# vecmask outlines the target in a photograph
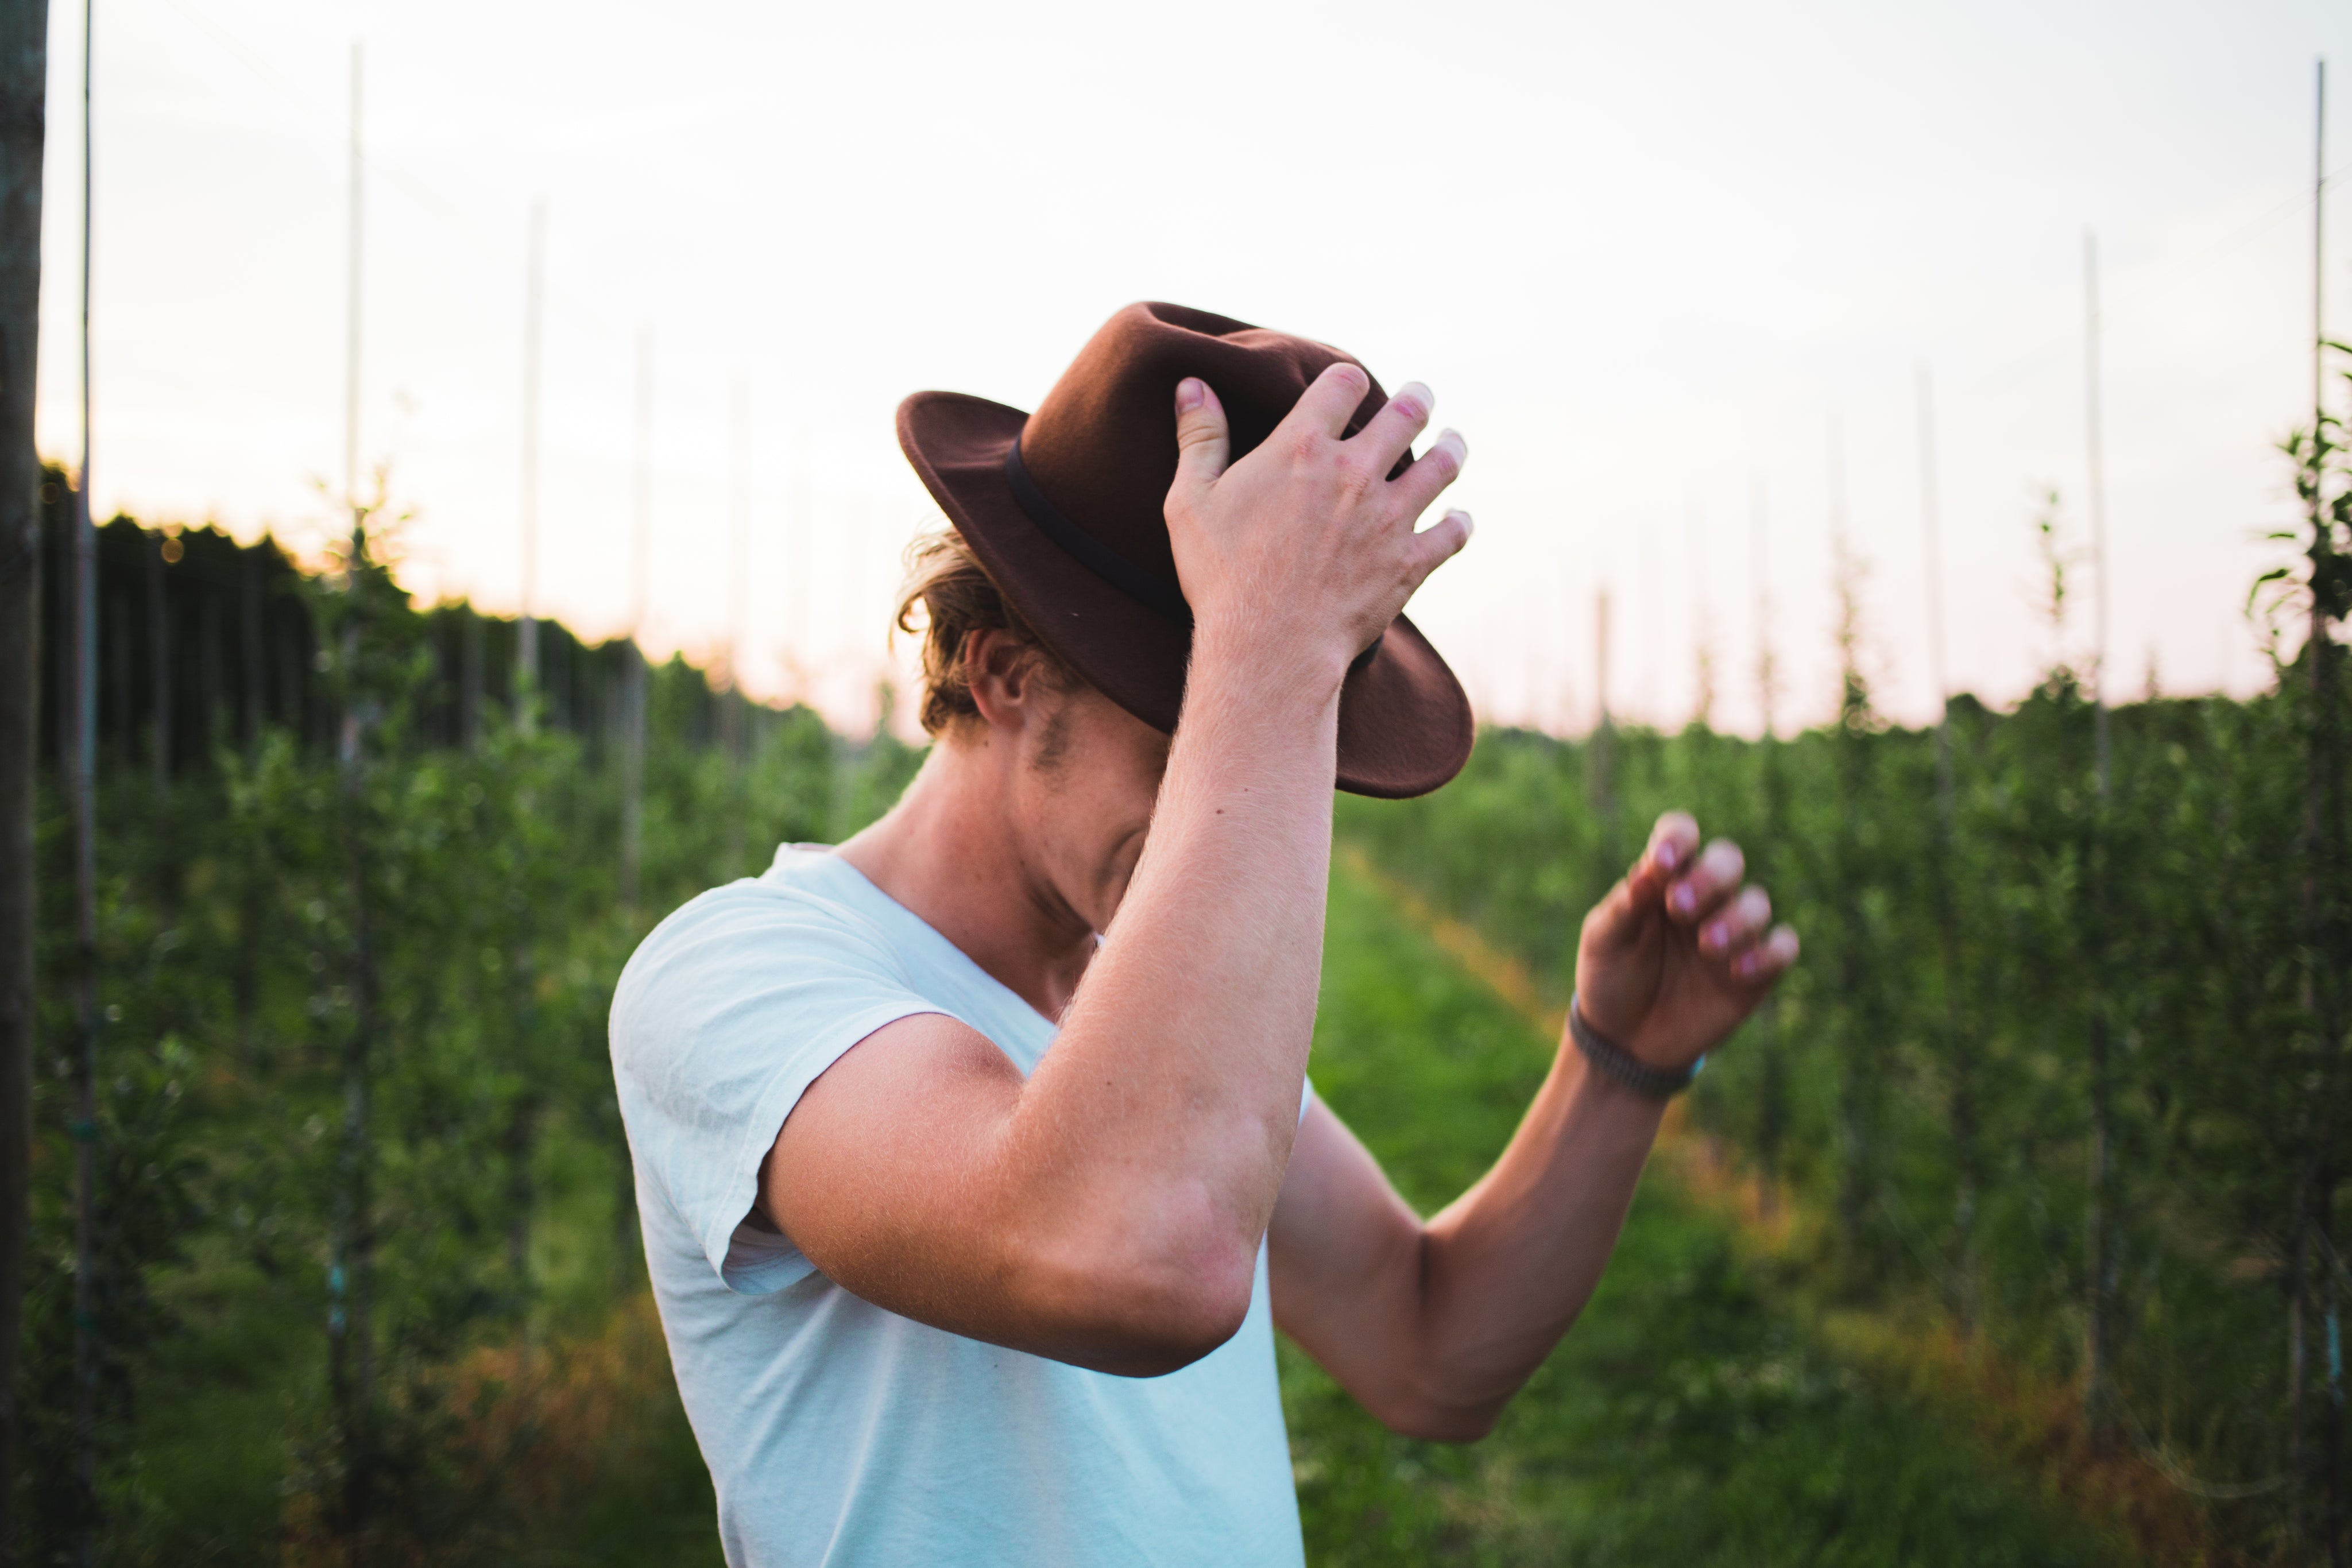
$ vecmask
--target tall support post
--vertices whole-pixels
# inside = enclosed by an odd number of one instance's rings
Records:
[[[2330,1263],[2341,1264],[2335,1229],[2336,1194],[2342,1174],[2342,1073],[2345,1069],[2343,985],[2348,961],[2341,902],[2326,910],[2321,1025],[2332,1092],[2323,1110],[2323,1125],[2312,1146],[2324,1161],[2315,1172],[2313,1209]],[[2318,1459],[2326,1477],[2325,1529],[2331,1564],[2343,1568],[2352,1558],[2352,1477],[2347,1477],[2346,1410],[2340,1312],[2344,1270],[2338,1266],[2328,1269],[2324,1316],[2327,1385]],[[2340,901],[2344,865],[2344,805],[2333,664],[2336,660],[2330,612],[2322,617],[2321,658],[2314,661],[2315,679],[2321,682],[2316,713],[2323,760],[2319,792],[2323,861],[2334,896]],[[2314,263],[2314,439],[2326,429],[2323,392],[2326,333],[2324,306],[2324,203],[2326,185],[2326,65],[2322,57],[2315,68]],[[2332,527],[2331,504],[2315,481],[2313,497],[2325,529]],[[2330,532],[2326,544],[2332,554],[2335,541]]]
[[[1686,504],[1685,520],[1685,572],[1689,582],[1693,616],[1694,696],[1691,725],[1710,732],[1715,717],[1717,659],[1707,566],[1706,519],[1703,506],[1695,496]]]
[[[1921,517],[1928,667],[1937,706],[1937,743],[1938,808],[1948,835],[1955,810],[1955,789],[1949,733],[1949,682],[1948,674],[1944,597],[1942,589],[1941,526],[1932,382],[1929,368],[1923,362],[1916,370]]]
[[[2090,998],[2086,1034],[2091,1143],[2084,1227],[2084,1425],[2094,1449],[2105,1450],[2112,1436],[2112,1302],[2114,1283],[2112,1092],[2106,963],[2105,841],[2112,778],[2109,716],[2105,695],[2109,599],[2105,524],[2099,271],[2095,233],[2084,231],[2086,476],[2096,585],[2090,692],[2094,711],[2095,789],[2089,843],[2086,935]]]
[[[740,660],[748,620],[750,507],[750,388],[748,379],[739,372],[731,389],[730,523],[729,561],[729,625],[726,661],[727,684],[720,696],[721,737],[730,794],[722,875],[730,880],[743,873],[745,847],[743,784],[746,744],[746,701],[741,684]]]
[[[1600,875],[1607,877],[1618,862],[1618,814],[1615,787],[1616,737],[1611,702],[1612,601],[1605,580],[1595,595],[1595,724],[1590,745],[1591,764],[1588,781],[1593,807],[1601,827]]]
[[[1837,1218],[1848,1268],[1864,1268],[1874,1262],[1883,1233],[1871,1220],[1872,1207],[1884,1195],[1884,1082],[1879,1062],[1883,1015],[1871,963],[1870,938],[1863,900],[1871,868],[1855,824],[1870,792],[1870,695],[1862,664],[1861,565],[1849,536],[1842,416],[1833,407],[1826,423],[1826,518],[1833,552],[1841,696],[1833,753],[1839,804],[1834,839],[1837,928],[1835,1040],[1838,1060],[1836,1141],[1839,1154]]]
[[[2306,971],[2303,986],[2317,1051],[2309,1087],[2298,1113],[2298,1159],[2290,1211],[2286,1286],[2288,1296],[2289,1469],[2294,1477],[2291,1534],[2307,1553],[2341,1565],[2352,1552],[2348,1533],[2339,1308],[2333,1230],[2336,1191],[2341,1177],[2341,1128],[2336,1100],[2343,1092],[2344,1052],[2343,807],[2335,622],[2337,619],[2335,501],[2327,493],[2330,470],[2340,446],[2325,407],[2324,204],[2326,183],[2326,67],[2315,62],[2313,176],[2311,430],[2301,482],[2309,526],[2310,616],[2303,659],[2307,670],[2310,713],[2300,895]],[[2315,1308],[2321,1320],[2326,1390],[2315,1425],[2305,1319]]]
[[[151,696],[150,761],[153,791],[159,800],[168,792],[173,740],[172,703],[173,677],[169,602],[163,536],[151,535],[142,540],[148,600],[150,693]]]
[[[341,1522],[348,1548],[356,1559],[373,1508],[375,1470],[372,1293],[374,1239],[372,1199],[373,1068],[379,1005],[369,880],[362,727],[351,683],[359,628],[354,619],[344,627],[338,678],[345,692],[338,724],[340,831],[352,924],[351,989],[353,1022],[341,1051],[345,1105],[328,1284],[329,1378],[345,1451]],[[358,489],[363,294],[363,52],[355,40],[351,57],[348,203],[347,341],[344,480],[350,526],[348,570],[351,594],[365,591],[368,505]]]
[[[1761,812],[1758,836],[1762,842],[1776,843],[1783,837],[1780,826],[1785,820],[1785,779],[1776,741],[1778,672],[1772,646],[1768,492],[1762,476],[1751,474],[1748,489],[1750,568],[1756,649],[1755,666],[1759,705],[1760,743],[1758,748]],[[1790,1115],[1785,1057],[1781,1045],[1776,998],[1769,994],[1749,1032],[1758,1053],[1757,1137],[1763,1208],[1768,1217],[1778,1210],[1780,1159]]]
[[[1770,635],[1771,601],[1769,576],[1769,514],[1768,492],[1762,476],[1751,475],[1749,486],[1750,547],[1756,641],[1756,665],[1762,737],[1769,742],[1776,737],[1779,670]]]
[[[790,701],[807,702],[810,659],[809,624],[811,612],[810,542],[812,503],[805,431],[796,434],[793,443],[793,474],[787,530],[785,656]]]
[[[35,829],[41,652],[41,470],[34,436],[47,80],[47,0],[10,0],[0,5],[0,1563],[16,1561],[16,1487],[19,1449],[18,1388],[31,1136],[31,1064],[37,1017],[35,956],[36,888]]]
[[[347,279],[345,407],[342,496],[356,548],[362,518],[359,483],[360,422],[362,360],[363,225],[363,167],[362,132],[363,54],[361,43],[353,42],[351,57],[350,119],[347,155]]]
[[[622,747],[620,900],[625,932],[633,942],[641,930],[643,832],[650,675],[642,643],[649,610],[653,497],[655,368],[653,330],[649,324],[640,329],[636,347],[634,457],[631,489],[630,629],[625,679]],[[614,1250],[615,1280],[624,1291],[635,1282],[638,1237],[633,1162],[624,1137],[614,1139]]]
[[[640,897],[648,684],[642,642],[648,608],[651,537],[654,346],[652,329],[640,329],[636,346],[633,467],[631,491],[630,619],[623,706],[620,900],[630,932],[635,934]]]
[[[527,734],[535,725],[535,706],[540,680],[538,624],[535,612],[539,559],[541,428],[540,420],[546,214],[545,202],[537,202],[530,211],[528,243],[525,302],[520,487],[521,581],[514,699],[517,723]]]
[[[2086,326],[2085,354],[2086,468],[2095,576],[2096,581],[2091,689],[2095,711],[2097,793],[2103,806],[2112,792],[2110,726],[2105,680],[2108,654],[2111,593],[2109,584],[2105,501],[2099,270],[2095,232],[2086,230],[2084,239]]]
[[[1957,1246],[1953,1309],[1963,1338],[1971,1336],[1977,1321],[1975,1217],[1979,1195],[1978,1112],[1974,1059],[1964,1040],[1962,999],[1965,984],[1956,886],[1957,807],[1955,772],[1950,734],[1950,684],[1948,668],[1942,569],[1940,506],[1932,379],[1925,362],[1916,368],[1920,501],[1928,672],[1936,697],[1937,847],[1932,879],[1942,957],[1948,1124],[1954,1166],[1953,1222]]]
[[[75,899],[76,968],[74,993],[77,1044],[74,1059],[73,1118],[76,1267],[74,1285],[73,1429],[83,1518],[77,1548],[85,1568],[95,1557],[97,1337],[96,1333],[96,1092],[98,1043],[101,1015],[98,1002],[95,768],[99,688],[95,519],[92,514],[91,321],[94,156],[92,120],[95,0],[85,0],[83,39],[79,371],[81,465],[76,498],[74,689],[76,709],[70,764],[76,887]]]

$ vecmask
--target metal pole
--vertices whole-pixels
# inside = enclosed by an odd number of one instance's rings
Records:
[[[2095,231],[2084,231],[2085,326],[2085,410],[2088,493],[2096,592],[2095,601],[2095,644],[2090,682],[2095,711],[2098,796],[2104,805],[2111,791],[2111,758],[2108,712],[2105,697],[2105,668],[2108,653],[2110,602],[2106,546],[2102,417],[2101,315],[2097,248]]]
[[[91,301],[93,214],[93,133],[91,115],[94,44],[94,0],[85,0],[83,74],[81,279],[79,339],[81,458],[75,538],[76,644],[74,653],[77,706],[72,768],[76,889],[76,1009],[78,1046],[74,1086],[76,1274],[74,1285],[74,1436],[85,1521],[78,1540],[79,1560],[87,1566],[95,1555],[97,1335],[95,1312],[96,1085],[99,1030],[95,769],[98,684],[95,523],[91,503]]]
[[[634,936],[641,888],[643,807],[646,735],[647,672],[642,640],[649,601],[654,375],[653,332],[648,326],[640,331],[637,346],[634,464],[631,486],[630,641],[625,674],[622,800],[621,904]]]
[[[1953,1210],[1958,1253],[1954,1305],[1963,1336],[1971,1335],[1977,1322],[1973,1218],[1977,1197],[1975,1064],[1961,1036],[1962,951],[1955,894],[1953,859],[1957,835],[1956,784],[1949,728],[1950,685],[1948,672],[1940,538],[1941,525],[1932,382],[1929,368],[1923,362],[1916,369],[1920,497],[1929,674],[1937,698],[1937,837],[1934,883],[1944,968],[1946,1052],[1949,1089],[1948,1132],[1953,1145],[1956,1177]]]
[[[750,452],[751,393],[748,377],[739,373],[733,383],[731,402],[731,458],[729,624],[727,662],[730,685],[740,689],[740,657],[748,622],[750,513]]]
[[[1940,518],[1931,379],[1929,368],[1924,362],[1916,368],[1916,385],[1924,567],[1929,673],[1938,703],[1937,747],[1939,800],[1948,826],[1953,805],[1953,781],[1948,732],[1949,686],[1947,664],[1945,611],[1941,581]]]
[[[1764,740],[1775,738],[1777,669],[1770,641],[1771,603],[1769,582],[1769,507],[1765,482],[1761,476],[1751,475],[1749,487],[1751,570],[1754,585],[1758,674],[1761,731]]]
[[[2326,67],[2315,61],[2314,132],[2312,433],[2308,464],[2311,604],[2305,651],[2312,712],[2306,787],[2302,915],[2307,959],[2306,995],[2315,1028],[2335,1065],[2341,1062],[2343,1033],[2341,867],[2343,830],[2334,618],[2320,585],[2335,571],[2336,543],[2326,487],[2332,453],[2325,408],[2324,204],[2326,180]],[[2346,1562],[2342,1385],[2337,1296],[2333,1273],[2311,1250],[2308,1231],[2317,1226],[2325,1252],[2332,1251],[2338,1137],[2325,1080],[2316,1080],[2305,1097],[2289,1251],[2289,1468],[2295,1477],[2291,1534],[2299,1544],[2310,1545],[2315,1523],[2330,1563]],[[2327,1395],[2319,1417],[2318,1452],[2311,1445],[2305,1316],[2311,1305],[2319,1305]],[[2323,1303],[2309,1303],[2315,1266],[2328,1281]],[[2324,1511],[2315,1522],[2309,1512],[2315,1503]]]
[[[745,806],[742,800],[748,719],[740,664],[748,618],[750,506],[749,489],[750,392],[748,379],[739,373],[733,383],[731,402],[731,471],[729,625],[725,661],[726,686],[719,695],[722,739],[730,799],[724,844],[725,864],[721,874],[730,880],[743,873]]]
[[[515,692],[517,723],[527,733],[534,727],[534,706],[540,678],[536,594],[539,558],[540,406],[546,203],[534,203],[530,218],[526,281],[521,473],[520,483],[522,574]]]
[[[343,489],[355,553],[362,543],[363,509],[357,487],[359,465],[363,233],[362,88],[363,59],[362,43],[352,42],[350,64],[350,119],[348,152],[347,301],[346,363]]]
[[[0,695],[0,1562],[16,1562],[17,1499],[14,1483],[21,1448],[19,1388],[31,1134],[32,1061],[37,1024],[36,833],[43,613],[43,468],[35,443],[35,389],[37,355],[48,25],[47,0],[0,5],[0,678],[7,683]]]
[[[2089,1186],[2085,1219],[2085,1426],[2094,1449],[2104,1449],[2109,1437],[2110,1329],[2114,1245],[2112,1193],[2113,1158],[2109,1034],[2105,971],[2105,836],[2112,781],[2110,722],[2104,681],[2108,643],[2109,601],[2105,512],[2101,384],[2101,323],[2098,258],[2095,231],[2084,231],[2086,472],[2095,583],[2095,641],[2089,677],[2094,713],[2096,789],[2091,837],[2086,942],[2091,1004],[2087,1030],[2091,1129]]]

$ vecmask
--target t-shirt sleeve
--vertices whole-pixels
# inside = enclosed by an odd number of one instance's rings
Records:
[[[819,902],[744,882],[707,894],[671,917],[634,956],[616,988],[610,1028],[616,1089],[639,1172],[676,1210],[726,1286],[746,1294],[766,1294],[807,1276],[814,1268],[787,1239],[747,1224],[762,1161],[805,1088],[853,1046],[901,1017],[944,1010],[915,993],[899,965],[853,918]]]

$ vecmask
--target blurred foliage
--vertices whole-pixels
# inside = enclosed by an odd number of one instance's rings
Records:
[[[710,1496],[654,1333],[649,1342],[604,1025],[618,968],[654,916],[722,879],[758,873],[777,842],[843,837],[893,800],[920,756],[887,737],[853,746],[808,711],[754,708],[677,660],[648,672],[640,919],[620,912],[620,703],[578,701],[603,728],[552,726],[534,694],[450,715],[451,609],[418,612],[388,575],[397,527],[371,525],[362,549],[318,579],[290,578],[314,651],[312,697],[326,722],[216,728],[205,766],[141,768],[127,736],[101,776],[100,1112],[95,1330],[102,1373],[96,1493],[80,1486],[70,1416],[72,1313],[68,833],[61,798],[42,801],[44,1032],[58,1058],[40,1064],[27,1353],[29,1561],[70,1561],[86,1523],[110,1563],[311,1560],[419,1563],[677,1560],[710,1547]],[[581,1369],[633,1367],[617,1384]]]
[[[1693,1113],[1768,1180],[1827,1216],[1808,1273],[1835,1298],[1863,1304],[1934,1296],[1961,1333],[2040,1375],[2080,1376],[2089,1298],[2084,1230],[2093,1196],[2091,1016],[2103,1006],[2111,1032],[2107,1215],[2112,1410],[2092,1441],[2131,1448],[2206,1508],[2213,1535],[2256,1562],[2317,1536],[2344,1493],[2341,1388],[2316,1342],[2336,1333],[2344,1271],[2289,1264],[2344,1246],[2344,1140],[2352,1128],[2342,1030],[2314,1008],[2312,973],[2343,964],[2341,949],[2314,946],[2308,900],[2341,906],[2342,877],[2315,871],[2306,778],[2315,747],[2345,729],[2343,683],[2315,709],[2308,646],[2261,698],[2168,698],[2153,688],[2110,712],[2113,794],[2101,800],[2094,706],[2055,514],[2044,514],[2051,665],[2038,690],[2007,714],[1961,695],[1949,707],[1950,790],[1940,793],[1936,733],[1888,725],[1874,711],[1849,575],[1842,574],[1841,688],[1835,719],[1791,739],[1613,729],[1580,742],[1507,729],[1485,732],[1462,779],[1418,801],[1341,800],[1339,830],[1432,901],[1526,963],[1555,1006],[1566,1001],[1580,915],[1621,873],[1656,812],[1688,808],[1708,834],[1733,837],[1806,948],[1772,1002],[1708,1062],[1693,1092]],[[2309,1339],[2300,1406],[2290,1369],[2298,1301]]]
[[[758,872],[776,842],[840,839],[894,800],[920,756],[887,737],[852,746],[809,711],[756,708],[677,660],[646,676],[640,894],[628,913],[620,887],[632,648],[548,634],[541,685],[520,684],[517,628],[450,605],[420,612],[392,583],[397,528],[376,525],[324,576],[193,531],[176,554],[123,520],[105,529],[101,704],[99,1205],[91,1235],[100,1421],[93,1447],[74,1431],[69,838],[61,799],[42,802],[43,992],[26,1366],[27,1561],[74,1562],[85,1531],[107,1562],[710,1562],[709,1490],[646,1320],[603,1025],[620,966],[654,917],[717,882]],[[2350,501],[2335,427],[2290,447],[2319,527],[2256,592],[2281,662],[2275,690],[2250,702],[2145,695],[2111,713],[2112,792],[2105,792],[2062,532],[2045,514],[2052,653],[2042,685],[2011,712],[1952,703],[1948,789],[1936,735],[1889,725],[1874,706],[1853,560],[1841,562],[1836,716],[1789,739],[1605,728],[1583,742],[1490,730],[1459,781],[1416,802],[1340,801],[1339,830],[1443,912],[1475,924],[1564,1003],[1578,922],[1668,805],[1741,841],[1808,956],[1693,1091],[1694,1118],[1790,1200],[1824,1217],[1790,1265],[1807,1294],[1861,1310],[1933,1300],[1968,1342],[2048,1380],[2078,1375],[2085,1333],[2095,1016],[2108,1022],[2106,1250],[2116,1442],[2194,1496],[2239,1561],[2282,1560],[2345,1521],[2338,1317],[2347,1110],[2341,981],[2350,972],[2339,779],[2346,692],[2326,639],[2286,659],[2294,617],[2338,606]],[[1714,1220],[1653,1182],[1590,1314],[1484,1445],[1445,1449],[1386,1435],[1286,1346],[1282,1371],[1309,1548],[1319,1562],[2082,1563],[2111,1551],[1964,1440],[1821,1349]],[[1549,1049],[1344,872],[1335,884],[1316,1082],[1424,1209],[1452,1198],[1503,1146]]]
[[[1616,1256],[1583,1317],[1484,1441],[1466,1448],[1422,1443],[1389,1434],[1293,1347],[1282,1346],[1283,1380],[1309,1561],[1321,1564],[1423,1563],[1735,1564],[2088,1564],[2128,1561],[2124,1552],[1974,1446],[1930,1410],[1881,1395],[1823,1353],[1736,1253],[1723,1220],[1699,1212],[1671,1181],[1645,1181]],[[1550,1063],[1554,1046],[1486,987],[1465,974],[1343,863],[1332,888],[1325,975],[1311,1070],[1317,1091],[1365,1141],[1409,1201],[1427,1214],[1454,1198],[1500,1152]]]

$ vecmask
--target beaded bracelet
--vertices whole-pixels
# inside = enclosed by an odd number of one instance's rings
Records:
[[[1572,996],[1568,1016],[1569,1031],[1573,1042],[1597,1070],[1623,1086],[1648,1098],[1665,1101],[1687,1087],[1696,1074],[1697,1063],[1675,1071],[1661,1070],[1644,1063],[1593,1030],[1585,1019],[1576,998]]]

